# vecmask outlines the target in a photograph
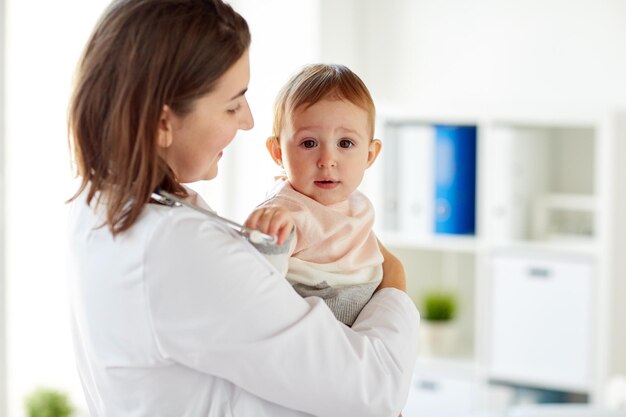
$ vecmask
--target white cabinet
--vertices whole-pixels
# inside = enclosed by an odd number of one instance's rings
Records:
[[[468,415],[475,410],[475,397],[474,392],[476,389],[475,385],[471,381],[440,376],[422,376],[417,373],[413,377],[406,405],[402,413],[403,417],[455,417],[464,415]]]
[[[382,242],[401,258],[407,271],[409,292],[418,305],[422,293],[432,287],[452,287],[460,295],[458,348],[452,359],[465,361],[475,366],[477,379],[486,385],[493,382],[568,392],[601,405],[605,386],[611,374],[626,373],[626,306],[626,185],[626,112],[574,112],[537,108],[487,114],[434,114],[418,109],[380,109],[376,136],[383,140],[383,156],[367,174],[363,189],[373,199],[377,213],[376,231]],[[424,128],[438,124],[473,125],[477,127],[476,234],[467,236],[436,234],[422,215],[433,212],[424,193],[432,189],[432,161],[424,162],[424,155],[416,155],[412,165],[410,152],[430,152]],[[426,208],[418,221],[407,220],[406,196],[413,196]],[[419,144],[407,145],[412,135]],[[399,156],[399,143],[405,151]]]
[[[455,417],[469,415],[476,411],[478,404],[477,400],[479,388],[473,372],[458,366],[446,364],[438,368],[435,363],[421,362],[416,367],[412,380],[406,405],[402,412],[403,417]]]
[[[572,390],[585,392],[590,388],[592,289],[593,270],[591,264],[574,259],[563,259],[525,254],[494,255],[491,259],[490,283],[491,289],[491,318],[489,375],[493,378],[512,381],[524,381],[532,385],[567,387]]]

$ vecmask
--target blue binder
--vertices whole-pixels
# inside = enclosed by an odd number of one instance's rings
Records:
[[[434,225],[435,233],[442,234],[475,234],[476,173],[476,156],[477,130],[475,126],[463,126],[435,125],[435,214]]]

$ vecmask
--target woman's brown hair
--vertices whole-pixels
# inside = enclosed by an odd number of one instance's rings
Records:
[[[219,0],[116,0],[108,8],[96,26],[86,46],[79,64],[72,98],[70,103],[68,125],[70,145],[82,184],[70,202],[87,190],[86,200],[89,205],[95,199],[106,206],[106,224],[114,235],[126,230],[134,224],[154,190],[160,188],[183,197],[188,194],[177,181],[174,173],[159,155],[157,144],[158,125],[164,104],[181,117],[192,111],[196,99],[212,91],[218,79],[240,58],[250,45],[250,34],[246,21],[228,5]]]

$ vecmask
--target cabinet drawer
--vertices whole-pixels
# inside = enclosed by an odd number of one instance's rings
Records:
[[[584,262],[506,255],[496,255],[491,262],[491,373],[494,378],[521,380],[553,387],[585,390],[590,386],[590,356],[592,280],[592,264]]]
[[[429,376],[414,374],[406,405],[402,413],[403,417],[456,417],[462,415],[467,415],[473,412],[476,387],[474,383],[470,380],[439,376]]]

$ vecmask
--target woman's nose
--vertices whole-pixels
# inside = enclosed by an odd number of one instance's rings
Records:
[[[250,130],[254,125],[254,121],[247,99],[246,100],[244,96],[245,101],[244,108],[241,109],[241,118],[239,124],[239,129],[244,130]]]

